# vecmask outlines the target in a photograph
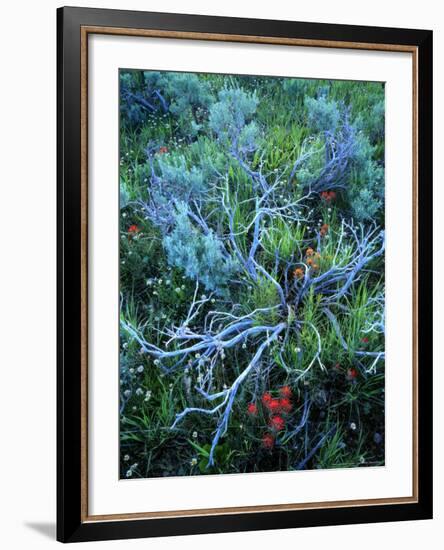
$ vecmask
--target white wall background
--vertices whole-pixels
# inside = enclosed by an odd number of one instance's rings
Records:
[[[0,93],[0,238],[1,248],[0,293],[0,416],[1,420],[0,485],[0,545],[9,550],[21,548],[44,549],[55,545],[55,231],[55,193],[56,109],[55,50],[56,8],[62,3],[52,0],[41,2],[22,0],[2,5]],[[376,0],[366,4],[347,0],[318,0],[314,2],[247,0],[221,0],[212,3],[204,0],[165,0],[158,2],[147,0],[115,0],[86,2],[75,0],[74,5],[86,6],[324,22],[434,29],[435,36],[435,182],[443,181],[444,173],[439,154],[444,148],[444,141],[440,126],[444,122],[441,98],[444,94],[444,20],[437,0],[405,0],[401,3]],[[388,547],[393,544],[406,550],[422,547],[438,548],[444,535],[443,475],[441,465],[444,459],[443,431],[444,403],[440,393],[444,378],[439,362],[440,357],[435,353],[435,515],[434,521],[332,527],[114,542],[95,543],[98,548],[144,548],[194,550],[245,546],[259,550],[272,546],[363,550]],[[443,329],[443,291],[435,284],[435,338],[437,342]],[[443,265],[438,230],[435,239],[435,283]],[[444,203],[444,186],[435,185],[435,217],[440,224],[440,205]]]

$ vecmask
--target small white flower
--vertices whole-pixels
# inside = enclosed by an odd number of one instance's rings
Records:
[[[130,457],[127,453],[125,456],[124,454],[123,460],[126,462],[130,460]]]
[[[137,372],[140,373],[142,373],[144,371],[144,367],[145,366],[141,365],[137,368]]]
[[[246,349],[247,347],[246,343],[244,342],[242,345],[242,349]]]
[[[175,290],[176,293],[180,293],[181,291],[180,287],[176,287]]]
[[[156,296],[158,296],[158,292],[157,291],[153,291],[153,295]]]
[[[156,365],[156,366],[160,364],[160,360],[159,359],[155,359],[154,361],[154,365]]]
[[[202,294],[201,297],[202,300],[206,300],[207,298],[208,297],[204,294]]]
[[[126,391],[125,389],[124,395],[125,397],[129,397],[131,394],[131,390],[127,389]]]
[[[196,359],[199,359],[201,357],[200,353],[196,353],[195,356]]]
[[[190,462],[190,465],[193,466],[197,465],[198,461],[197,462],[197,458],[193,457]]]
[[[215,299],[213,297],[211,300],[212,305],[213,304],[215,303]]]
[[[147,286],[151,286],[153,283],[152,279],[148,279],[146,282],[146,284]]]
[[[198,435],[197,431],[194,431],[192,434],[192,438],[195,439],[199,438],[198,437]]]
[[[181,290],[184,290],[185,289],[185,285],[182,285],[181,288]]]
[[[142,395],[144,393],[142,387],[141,389],[140,387],[136,389],[136,395]]]
[[[134,374],[134,368],[130,368],[129,371],[131,374]]]
[[[352,430],[356,430],[357,427],[355,422],[351,422],[350,425],[350,429]]]
[[[162,279],[159,279],[158,282],[159,285],[163,284],[162,283]]]
[[[129,469],[126,473],[126,477],[128,478],[132,476],[132,472],[133,473],[131,469]]]

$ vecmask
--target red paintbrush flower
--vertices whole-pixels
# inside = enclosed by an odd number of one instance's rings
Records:
[[[269,392],[265,392],[262,397],[262,402],[266,407],[268,404],[272,399],[272,397],[270,393]]]
[[[254,403],[250,403],[247,408],[247,412],[252,416],[256,416],[258,411],[257,405]]]
[[[270,428],[276,431],[281,431],[283,430],[285,426],[285,422],[283,418],[281,416],[277,415],[271,417],[269,423]]]
[[[269,410],[271,413],[275,413],[280,412],[281,408],[281,404],[279,399],[271,399],[266,405],[266,406]]]
[[[367,343],[369,342],[369,338],[367,337],[363,337],[361,340],[361,342],[366,344]]]
[[[128,229],[128,233],[133,234],[135,234],[139,232],[140,231],[137,225],[133,224]]]
[[[354,380],[357,378],[358,374],[357,370],[353,368],[349,369],[348,368],[347,374],[347,378],[350,380]]]
[[[159,152],[160,154],[164,154],[168,152],[168,148],[164,146],[163,146],[159,148]]]
[[[292,391],[290,387],[291,386],[286,385],[284,386],[282,386],[279,391],[282,397],[287,398],[289,398],[288,399],[292,397]]]
[[[267,449],[272,449],[274,445],[275,439],[274,441],[274,436],[271,434],[267,433],[263,436],[262,441],[262,445]]]
[[[288,398],[282,398],[280,401],[280,407],[281,411],[285,413],[289,413],[292,409],[292,405],[290,399]]]
[[[330,202],[336,198],[336,192],[334,191],[322,191],[320,194],[321,199],[327,202]]]

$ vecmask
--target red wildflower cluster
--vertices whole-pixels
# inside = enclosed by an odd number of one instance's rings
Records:
[[[137,225],[133,224],[128,228],[128,232],[130,235],[134,235],[138,233],[140,231]]]
[[[284,413],[288,413],[292,410],[292,406],[291,402],[289,398],[282,398],[279,400],[279,404],[280,410]]]
[[[273,435],[269,433],[265,433],[262,439],[262,443],[265,448],[268,449],[272,449],[274,445],[275,440]]]
[[[291,401],[289,397],[275,398],[271,397],[271,395],[267,392],[262,398],[262,402],[265,408],[270,414],[285,413],[289,413],[292,409],[292,405]]]
[[[292,392],[291,388],[287,385],[281,387],[279,391],[281,396],[285,398],[290,399],[292,396]]]
[[[327,202],[331,202],[331,201],[336,199],[336,192],[334,191],[322,191],[320,194],[321,199]]]
[[[267,406],[268,404],[272,399],[272,397],[270,393],[269,392],[265,392],[262,397],[262,402],[264,406]]]
[[[369,338],[367,337],[363,337],[361,340],[361,342],[365,344],[369,342]]]
[[[356,379],[358,375],[358,371],[356,369],[352,368],[351,368],[347,370],[347,379],[351,381],[355,380]]]
[[[313,248],[309,247],[306,251],[306,261],[307,265],[311,267],[314,271],[319,269],[319,262],[321,258],[321,256],[319,252],[318,251],[314,252]]]
[[[285,422],[282,416],[277,415],[270,417],[269,423],[269,427],[273,430],[279,432],[277,431],[282,431],[285,427]]]
[[[168,148],[164,146],[163,146],[161,147],[160,147],[158,151],[160,153],[158,154],[163,154],[168,153]]]
[[[269,413],[277,413],[281,411],[281,404],[280,399],[273,399],[269,402],[268,406],[268,410],[271,412]]]
[[[275,442],[275,434],[285,429],[286,421],[284,417],[286,414],[290,413],[293,407],[291,400],[293,396],[291,388],[286,384],[279,389],[279,397],[274,397],[270,392],[266,392],[262,395],[261,400],[262,406],[265,413],[268,417],[268,426],[271,432],[267,432],[263,435],[262,442],[263,447],[267,449],[273,449]],[[257,416],[258,412],[258,405],[255,403],[250,403],[247,407],[247,413],[251,416]]]

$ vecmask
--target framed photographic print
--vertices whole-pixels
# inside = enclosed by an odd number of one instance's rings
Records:
[[[58,16],[58,537],[63,542],[432,518],[432,31],[61,7]]]

